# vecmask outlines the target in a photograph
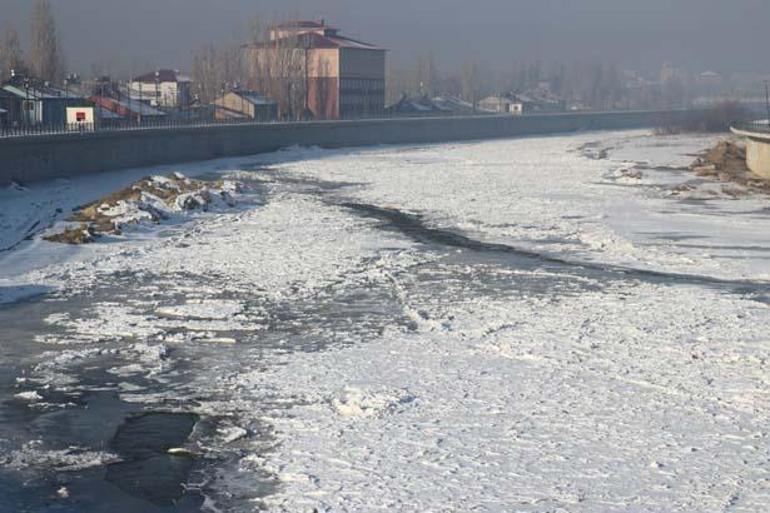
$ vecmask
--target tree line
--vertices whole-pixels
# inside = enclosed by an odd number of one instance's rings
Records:
[[[386,82],[387,103],[395,103],[403,95],[433,97],[439,95],[456,96],[474,104],[489,94],[524,93],[545,88],[549,93],[571,105],[595,109],[636,108],[653,108],[680,105],[686,100],[686,91],[682,84],[670,83],[657,88],[644,85],[644,81],[635,82],[614,64],[595,60],[565,63],[554,62],[546,63],[537,59],[524,59],[510,63],[486,63],[478,58],[467,58],[452,70],[442,72],[432,51],[415,56],[411,62],[388,63]],[[249,53],[247,49],[266,42],[268,25],[258,18],[249,21],[245,36],[225,43],[203,45],[193,52],[191,75],[195,85],[194,93],[202,103],[209,103],[226,91],[241,88],[253,89],[270,95],[282,105],[282,111],[294,113],[296,118],[305,114],[308,93],[306,53],[297,41],[285,40],[277,43],[269,64]],[[7,23],[0,38],[0,81],[7,81],[13,72],[57,84],[65,77],[65,61],[50,0],[35,0],[29,19],[29,49],[24,53],[18,32],[12,24]]]
[[[387,72],[387,103],[395,103],[402,95],[435,97],[441,95],[455,96],[476,104],[482,97],[511,93],[524,94],[534,92],[547,93],[569,105],[599,110],[607,110],[623,108],[660,108],[683,105],[687,100],[687,91],[684,84],[675,82],[659,83],[644,80],[635,74],[622,70],[617,64],[596,59],[567,62],[547,62],[537,59],[521,59],[517,62],[488,64],[479,58],[468,58],[461,62],[458,69],[443,72],[439,67],[433,51],[414,57],[411,63],[390,63]]]
[[[6,81],[11,78],[12,72],[21,75],[29,75],[41,80],[52,83],[57,83],[63,79],[65,66],[54,14],[49,0],[35,0],[29,20],[29,45],[26,54],[22,49],[20,38],[17,29],[9,21],[5,25],[0,43],[0,81]]]

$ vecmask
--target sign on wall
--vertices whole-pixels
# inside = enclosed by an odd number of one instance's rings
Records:
[[[67,124],[70,129],[75,130],[94,130],[94,107],[67,107]]]

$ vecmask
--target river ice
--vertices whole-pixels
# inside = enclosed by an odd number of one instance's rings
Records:
[[[78,410],[76,398],[95,388],[114,390],[123,402],[149,410],[195,412],[215,428],[196,430],[182,450],[203,456],[188,485],[205,496],[203,511],[358,512],[362,511],[597,512],[757,512],[770,503],[770,381],[767,367],[770,288],[770,214],[766,197],[737,195],[729,185],[701,180],[682,168],[716,139],[709,136],[660,137],[637,131],[422,146],[329,151],[296,148],[268,155],[150,171],[221,176],[247,184],[234,205],[81,248],[59,247],[36,237],[70,209],[150,172],[138,170],[0,191],[0,239],[10,250],[0,254],[0,302],[44,294],[45,314],[24,342],[38,348],[8,395],[28,408]],[[37,434],[0,444],[0,455],[15,472],[57,472],[50,494],[67,484],[68,494],[53,501],[89,512],[65,476],[73,454],[87,454],[89,462],[109,461],[110,451],[84,443],[60,446]],[[111,377],[94,384],[94,368]]]

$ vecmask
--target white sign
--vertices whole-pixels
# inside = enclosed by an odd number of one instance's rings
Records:
[[[94,107],[67,107],[67,124],[70,130],[94,130]]]

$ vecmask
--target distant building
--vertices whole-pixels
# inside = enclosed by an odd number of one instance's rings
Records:
[[[9,103],[13,108],[7,109],[19,124],[27,126],[64,126],[67,121],[67,107],[78,106],[84,106],[88,104],[86,99],[72,92],[35,81],[30,81],[17,77],[17,79],[3,86],[2,90],[13,97]]]
[[[324,22],[297,21],[270,27],[268,41],[243,47],[243,55],[250,77],[249,87],[265,92],[278,101],[282,117],[313,117],[319,119],[333,119],[369,116],[382,113],[385,105],[385,64],[386,50],[371,44],[341,36],[338,30],[327,26]]]
[[[278,106],[277,102],[259,93],[251,91],[235,91],[227,93],[213,102],[215,107],[214,116],[215,120],[232,120],[243,119],[263,121],[269,121],[278,119]]]
[[[453,96],[442,95],[442,96],[433,97],[432,102],[436,105],[445,110],[454,114],[464,115],[468,115],[480,113],[486,113],[484,109],[480,109],[477,105],[476,109],[472,103]]]
[[[440,105],[426,95],[421,97],[411,98],[404,94],[400,100],[394,104],[387,106],[385,112],[389,115],[415,116],[424,115],[444,115],[451,114],[452,110],[446,106]]]
[[[521,100],[514,95],[495,95],[484,98],[478,102],[479,107],[487,111],[504,114],[521,115],[525,113],[525,102]]]
[[[185,108],[191,104],[191,79],[177,70],[161,69],[135,78],[130,83],[129,93],[134,101],[148,101],[152,106],[171,109]]]
[[[532,93],[522,94],[509,93],[502,95],[495,95],[484,98],[478,104],[480,109],[502,114],[521,115],[535,113],[549,113],[562,112],[566,110],[566,103],[545,91],[533,91]]]
[[[667,62],[662,65],[660,75],[660,81],[665,84],[673,82],[686,83],[689,81],[690,75],[688,70],[684,68],[673,66],[671,63]]]

